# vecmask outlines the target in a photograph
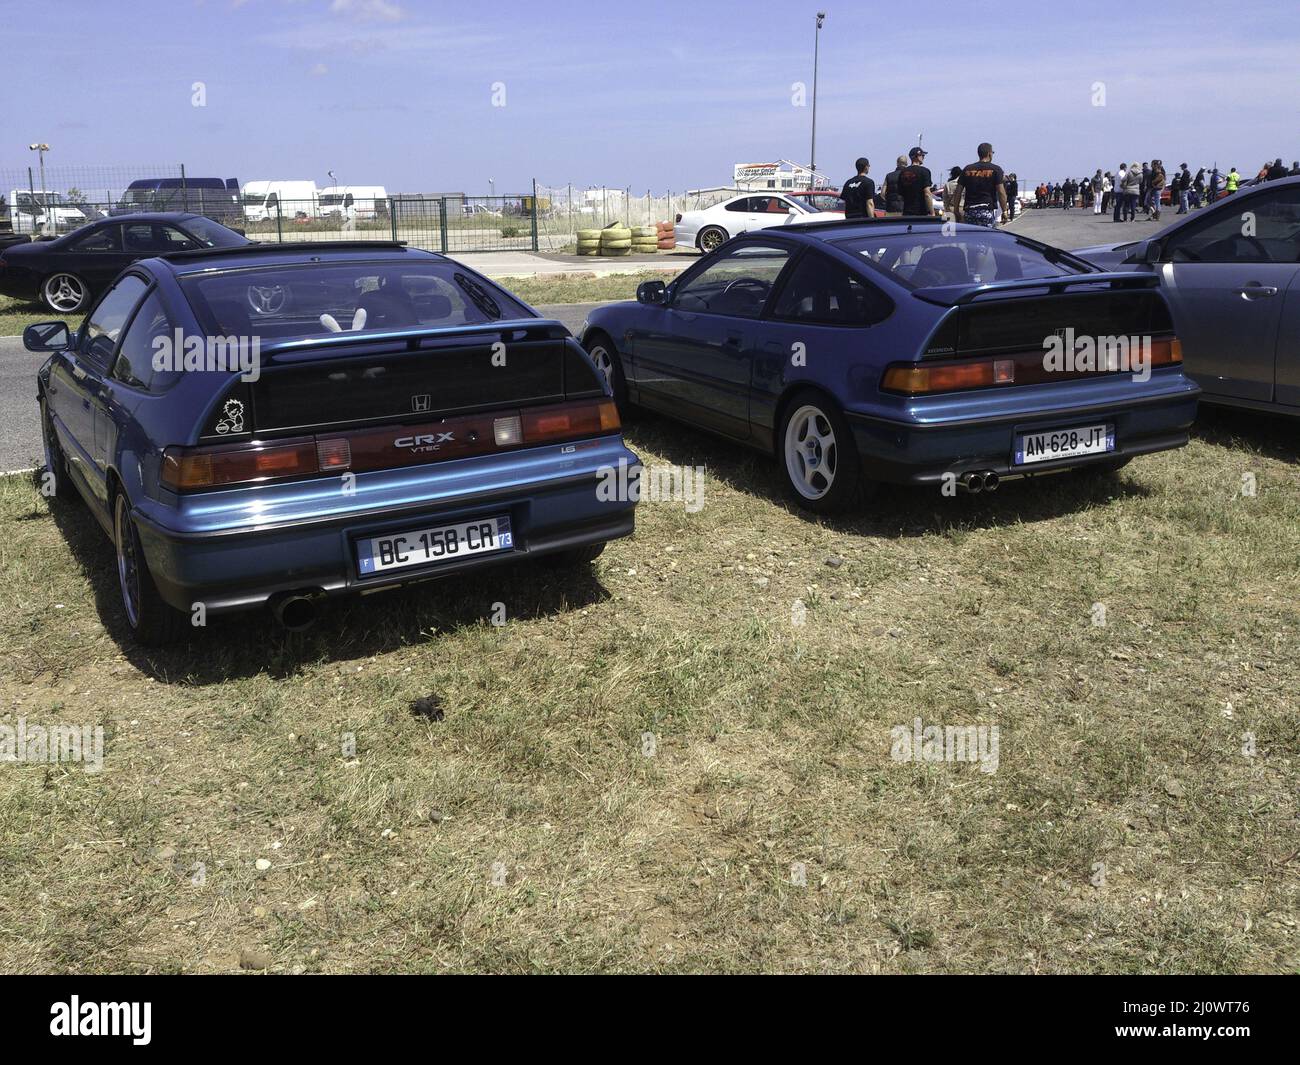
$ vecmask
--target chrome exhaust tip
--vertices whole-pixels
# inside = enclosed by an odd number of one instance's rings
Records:
[[[305,631],[313,625],[317,618],[316,598],[313,594],[299,593],[287,593],[274,598],[271,603],[271,609],[277,623],[287,630],[295,632]]]
[[[959,483],[966,492],[970,494],[978,494],[984,489],[984,480],[982,475],[978,472],[967,472],[960,477]]]

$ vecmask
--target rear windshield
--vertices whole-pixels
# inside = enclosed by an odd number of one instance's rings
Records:
[[[339,332],[365,332],[485,324],[504,319],[533,318],[534,314],[499,289],[455,263],[353,262],[270,267],[193,276],[181,281],[198,318],[208,332],[219,335],[256,336],[273,340],[328,335]]]
[[[225,247],[243,245],[248,239],[220,224],[200,216],[185,219],[183,226],[206,247]]]
[[[1052,277],[1087,273],[1086,269],[1051,249],[1045,249],[1003,233],[959,232],[947,237],[940,230],[923,232],[850,238],[836,242],[839,246],[859,255],[872,266],[909,288],[920,288]]]

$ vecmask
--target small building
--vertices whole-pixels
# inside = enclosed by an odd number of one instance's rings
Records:
[[[738,163],[733,166],[733,187],[743,191],[789,190],[806,190],[828,186],[829,182],[825,176],[804,165],[785,159],[780,159],[774,162]]]

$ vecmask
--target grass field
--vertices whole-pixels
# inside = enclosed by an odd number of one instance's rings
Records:
[[[1061,476],[971,499],[889,489],[851,520],[815,521],[782,500],[769,462],[647,415],[630,425],[627,439],[649,465],[708,466],[703,508],[643,501],[636,532],[577,575],[517,566],[336,605],[307,634],[285,634],[261,614],[216,621],[177,650],[145,653],[122,642],[109,544],[76,501],[45,502],[29,477],[0,479],[0,723],[103,725],[104,766],[0,764],[0,971],[446,971],[1277,972],[1297,969],[1300,478],[1292,424],[1218,416],[1183,451],[1138,460],[1110,481]],[[923,724],[999,727],[997,766],[892,759],[891,729]]]

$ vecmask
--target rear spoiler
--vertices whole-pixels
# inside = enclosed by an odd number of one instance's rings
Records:
[[[438,327],[422,327],[380,332],[344,332],[269,343],[261,347],[261,354],[283,363],[306,361],[327,354],[345,358],[348,354],[372,353],[377,350],[392,351],[395,343],[403,344],[408,351],[441,346],[436,342],[493,337],[515,342],[530,340],[562,340],[571,336],[567,327],[559,321],[550,319],[528,318],[524,319],[505,319],[496,322]]]
[[[1072,288],[1100,286],[1112,290],[1130,290],[1154,288],[1160,284],[1158,275],[1150,273],[1118,272],[1103,272],[1058,278],[1013,280],[974,285],[956,285],[925,288],[914,291],[913,295],[922,300],[944,306],[964,306],[986,298],[991,300],[1062,294]]]

